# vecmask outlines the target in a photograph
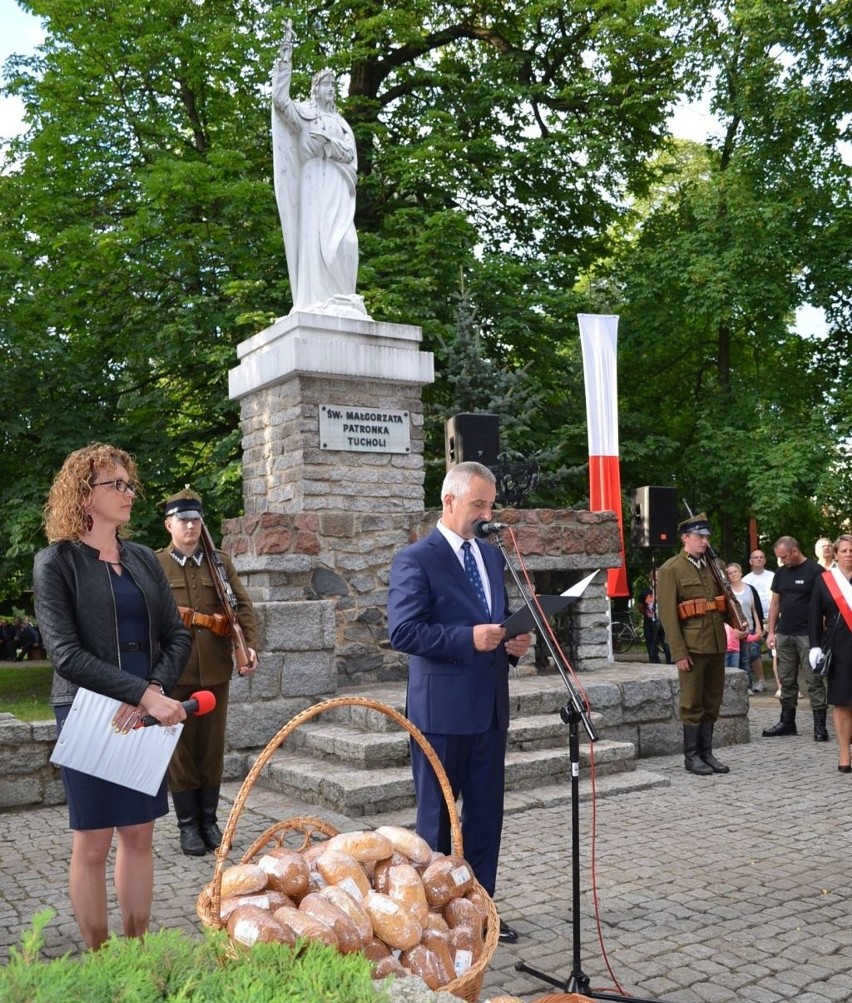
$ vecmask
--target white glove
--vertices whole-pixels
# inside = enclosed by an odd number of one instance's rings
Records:
[[[814,670],[823,653],[821,647],[814,647],[809,649],[809,664],[812,671]]]

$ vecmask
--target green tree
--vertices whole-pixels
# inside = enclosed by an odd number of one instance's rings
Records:
[[[14,59],[7,67],[8,90],[26,101],[28,132],[10,145],[0,182],[0,342],[10,364],[0,393],[5,416],[0,463],[0,577],[13,592],[28,575],[30,555],[39,544],[39,510],[52,474],[68,450],[94,438],[116,441],[137,454],[149,492],[135,520],[146,543],[162,539],[152,502],[186,480],[205,494],[212,519],[240,510],[238,409],[227,400],[226,375],[237,343],[288,310],[289,294],[270,176],[269,75],[285,18],[292,17],[297,37],[295,88],[306,91],[310,72],[332,65],[347,90],[342,109],[356,131],[361,165],[358,212],[362,265],[359,287],[376,319],[421,323],[440,360],[452,338],[457,275],[465,272],[491,358],[511,369],[527,367],[543,393],[529,448],[538,448],[564,423],[564,388],[576,383],[575,333],[566,334],[566,317],[576,310],[575,277],[600,254],[625,192],[645,190],[648,158],[664,132],[667,112],[681,90],[689,6],[653,0],[510,3],[414,2],[390,6],[366,0],[313,5],[229,0],[159,0],[20,0],[47,24],[47,39],[35,59]],[[440,381],[429,393],[437,404],[448,395]],[[577,437],[560,436],[570,452]]]
[[[744,555],[749,517],[756,517],[765,542],[785,532],[808,538],[838,529],[846,507],[837,507],[838,445],[849,428],[834,404],[842,394],[841,359],[831,349],[847,335],[836,329],[826,346],[793,332],[794,311],[808,299],[838,310],[848,299],[850,261],[848,236],[838,241],[837,214],[848,217],[850,173],[838,146],[850,108],[847,32],[843,25],[843,5],[829,3],[789,4],[765,0],[733,0],[715,6],[697,37],[721,131],[703,147],[683,143],[658,159],[661,179],[648,202],[636,206],[615,259],[602,271],[605,288],[622,314],[622,357],[629,360],[632,378],[622,391],[623,483],[675,484],[693,505],[709,511],[722,529],[720,549],[731,557]]]

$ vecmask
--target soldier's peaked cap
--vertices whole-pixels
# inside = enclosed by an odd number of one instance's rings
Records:
[[[692,533],[701,535],[710,536],[712,531],[709,522],[705,513],[700,513],[685,520],[678,524],[678,532],[681,534]]]
[[[186,520],[203,518],[202,498],[188,487],[158,504],[162,510],[164,518],[175,517]]]

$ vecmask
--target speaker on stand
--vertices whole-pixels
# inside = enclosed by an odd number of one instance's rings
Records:
[[[653,486],[642,486],[632,492],[631,542],[638,547],[661,548],[671,548],[677,546],[677,526],[678,520],[676,488]]]
[[[446,420],[445,427],[445,454],[447,471],[457,463],[475,461],[489,467],[497,466],[499,451],[499,416],[485,413],[460,413]]]

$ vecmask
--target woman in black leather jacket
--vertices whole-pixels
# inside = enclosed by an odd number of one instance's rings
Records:
[[[128,454],[109,445],[93,444],[68,455],[53,484],[45,509],[45,527],[50,546],[36,554],[34,569],[35,608],[45,647],[55,669],[51,697],[60,734],[79,686],[120,701],[110,723],[115,731],[127,734],[143,715],[152,715],[165,725],[177,724],[187,716],[181,704],[166,695],[178,680],[191,648],[191,637],[183,626],[157,558],[151,550],[121,539],[136,496],[136,465]],[[106,863],[115,831],[117,838],[114,881],[126,936],[141,936],[148,929],[153,895],[153,822],[168,811],[165,777],[153,796],[63,767],[61,771],[69,807],[70,828],[74,831],[68,885],[74,914],[87,948],[97,949],[108,937]]]

